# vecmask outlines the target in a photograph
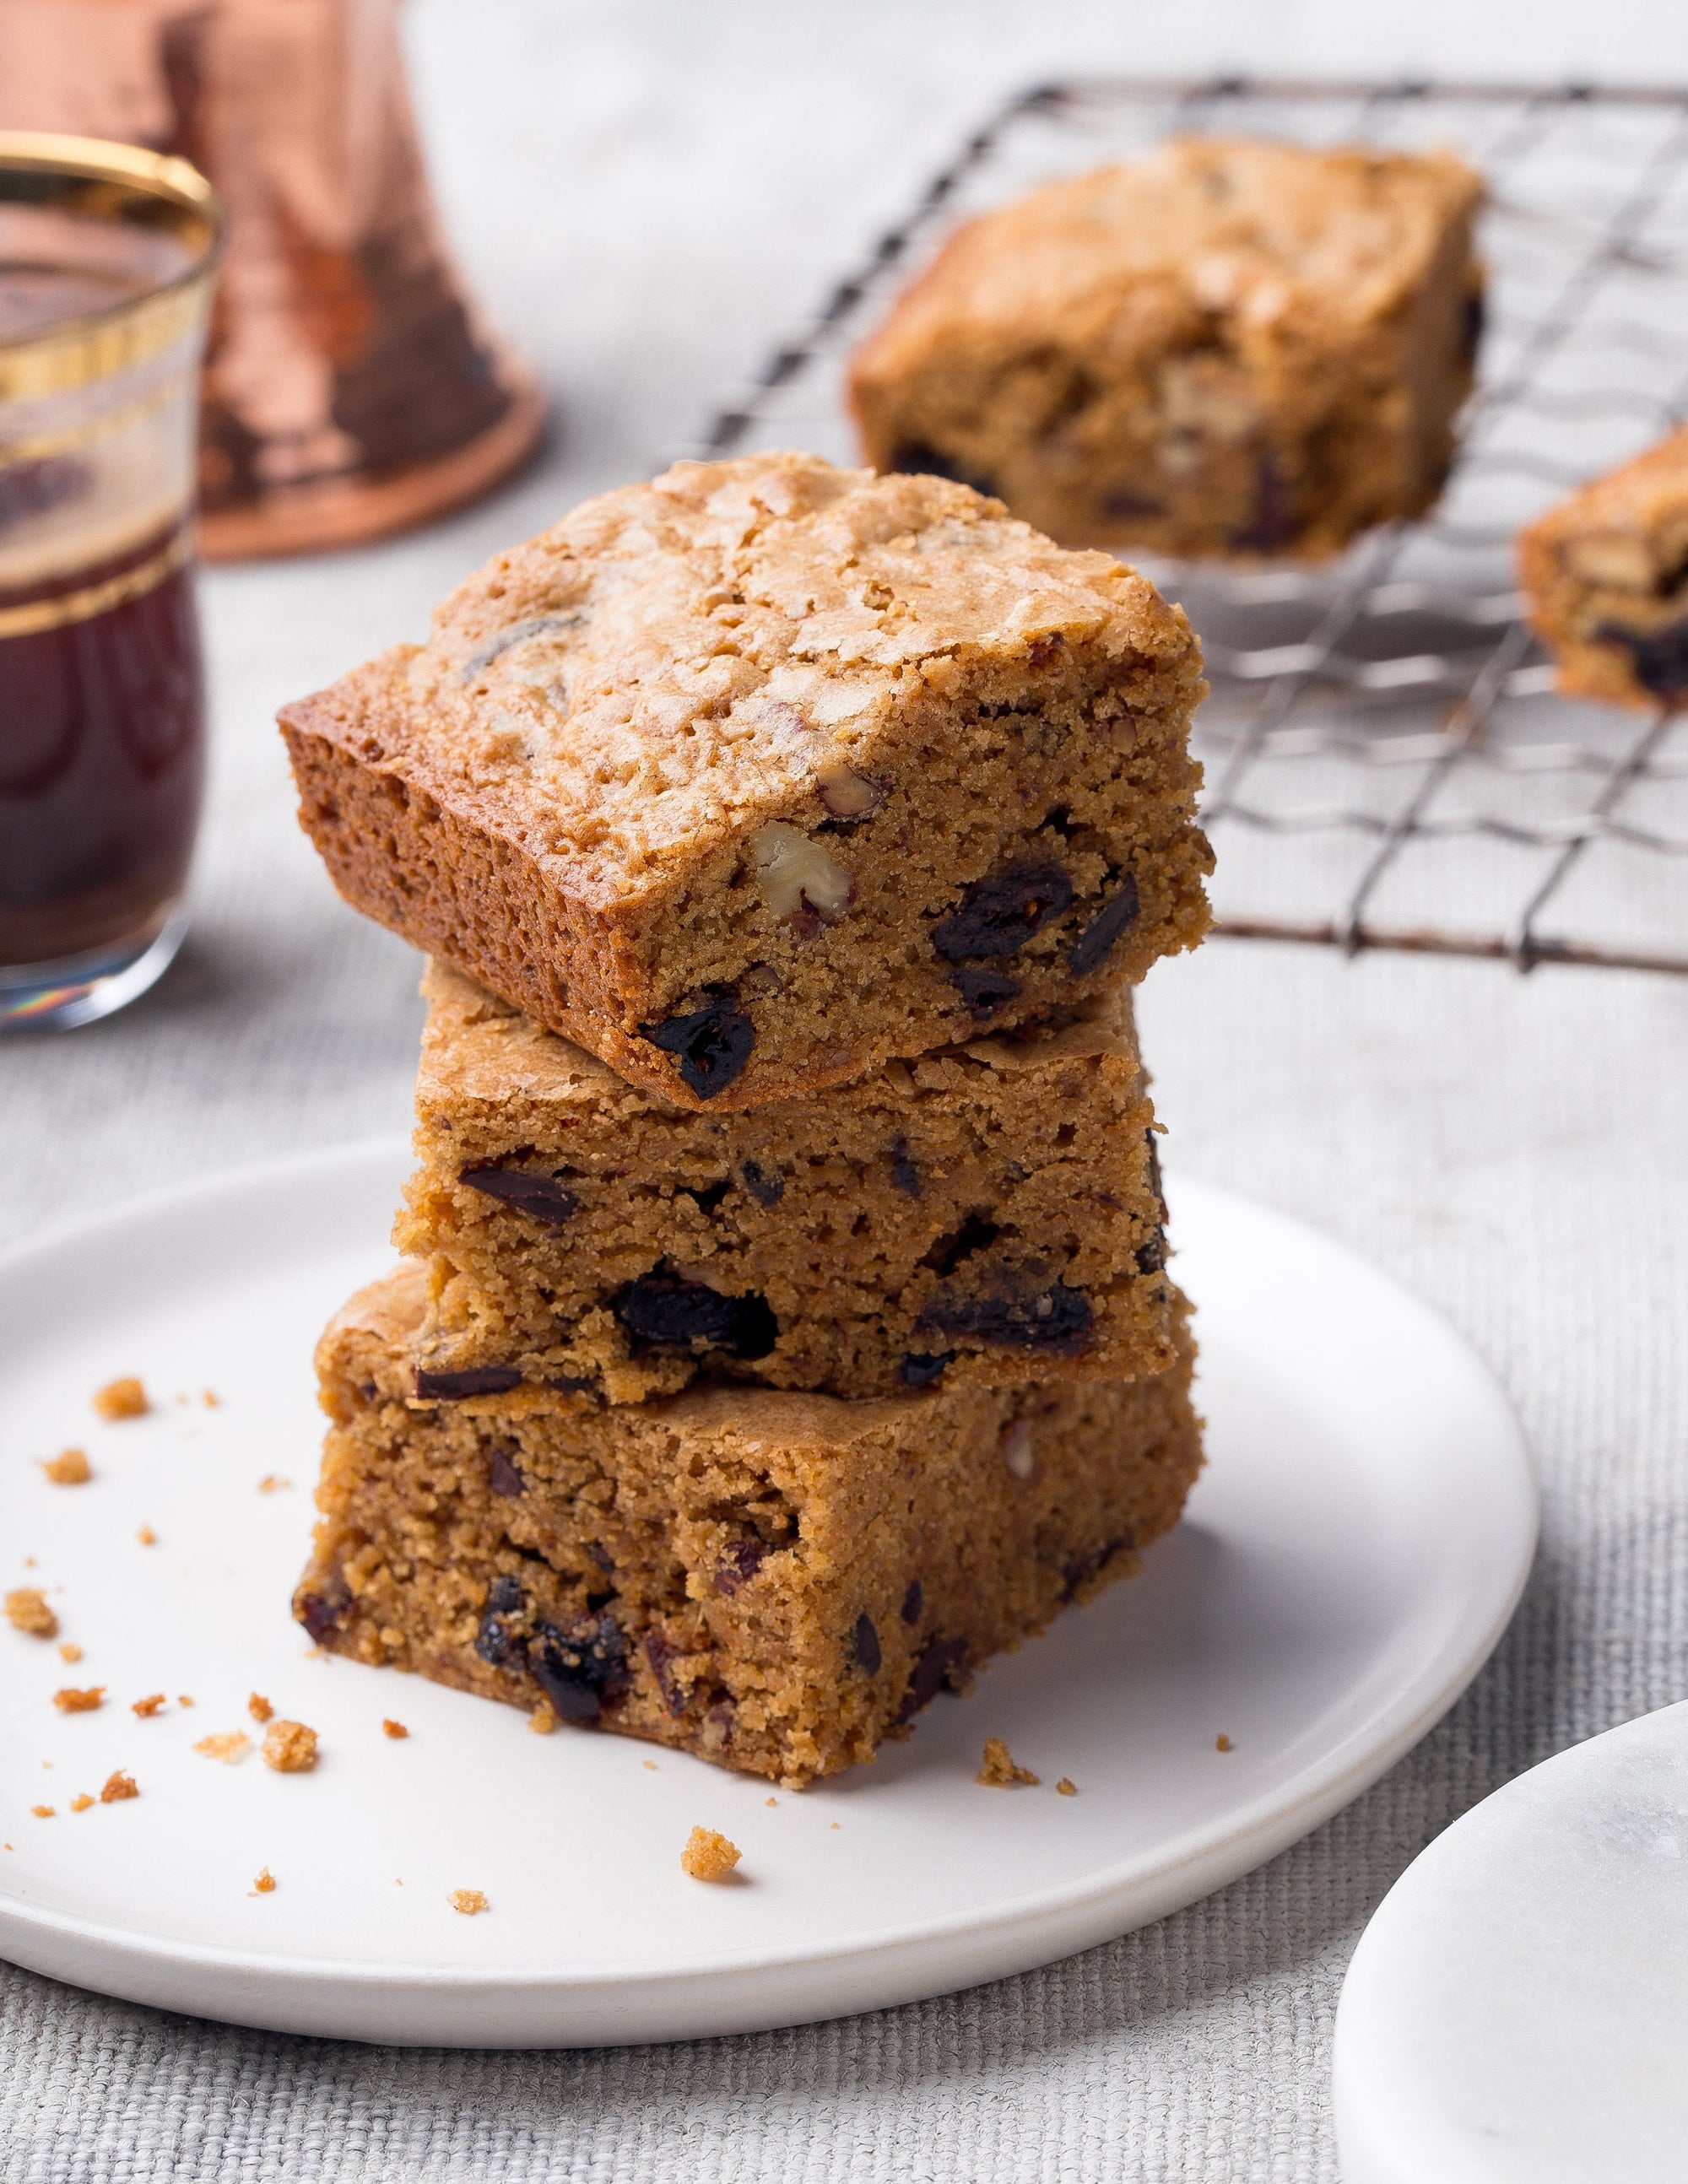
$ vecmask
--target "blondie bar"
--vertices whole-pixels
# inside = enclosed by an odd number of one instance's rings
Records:
[[[962,477],[1067,544],[1139,543],[1177,554],[1329,556],[1368,525],[1420,512],[1437,497],[1453,449],[1455,419],[1471,385],[1483,293],[1470,231],[1482,192],[1479,177],[1453,156],[1186,137],[1140,161],[1054,182],[958,230],[852,359],[849,392],[866,459],[881,469]]]
[[[715,1389],[644,1405],[584,1410],[568,1397],[533,1387],[443,1405],[415,1397],[415,1339],[426,1307],[421,1270],[408,1267],[354,1299],[324,1335],[317,1362],[330,1418],[314,1558],[294,1596],[295,1615],[324,1648],[550,1714],[669,1745],[796,1786],[866,1758],[939,1691],[1138,1565],[1141,1548],[1174,1524],[1201,1462],[1187,1335],[1171,1368],[1134,1383],[1069,1382],[1009,1390],[969,1386],[859,1402],[767,1390]]]
[[[1562,692],[1635,705],[1679,704],[1688,693],[1688,428],[1685,426],[1627,463],[1587,484],[1519,532],[1517,544],[1519,574],[1532,624],[1554,657]]]
[[[429,1006],[416,1089],[418,1167],[393,1240],[429,1262],[431,1309],[420,1351],[425,1389],[544,1381],[622,1403],[677,1390],[701,1373],[858,1397],[950,1380],[1136,1377],[1171,1362],[1171,1296],[1152,1113],[1134,1039],[1128,994],[1105,997],[1060,1028],[975,1041],[791,1102],[723,1116],[680,1112],[626,1084],[605,1066],[436,962],[423,980]]]
[[[1144,579],[1103,554],[1069,554],[965,487],[928,476],[877,478],[800,454],[692,465],[589,502],[542,537],[497,559],[443,604],[426,646],[399,646],[281,716],[308,829],[346,898],[677,1106],[738,1108],[850,1080],[890,1056],[918,1053],[1080,1003],[1201,937],[1209,851],[1192,816],[1200,774],[1186,747],[1189,713],[1206,689],[1188,621]]]

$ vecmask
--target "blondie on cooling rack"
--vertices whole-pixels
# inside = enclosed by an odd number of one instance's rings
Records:
[[[1486,329],[1461,454],[1439,506],[1428,519],[1373,532],[1334,565],[1238,569],[1133,555],[1188,611],[1203,638],[1214,692],[1197,722],[1207,782],[1203,815],[1218,856],[1213,895],[1221,933],[1361,948],[1382,948],[1688,972],[1688,714],[1632,712],[1553,695],[1552,671],[1521,620],[1510,558],[1513,531],[1577,482],[1637,452],[1688,411],[1688,91],[1510,90],[1455,85],[1344,86],[1226,80],[1200,83],[1078,81],[1036,88],[1015,98],[973,136],[807,325],[725,402],[693,454],[797,446],[854,460],[839,393],[844,357],[955,220],[1054,177],[1141,152],[1176,131],[1264,134],[1306,142],[1452,147],[1485,172],[1491,192],[1479,236],[1490,279]]]

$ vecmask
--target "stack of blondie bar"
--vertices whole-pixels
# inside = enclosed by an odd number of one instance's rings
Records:
[[[443,604],[426,645],[398,647],[282,716],[307,827],[346,899],[428,953],[415,1172],[397,1225],[403,1268],[351,1301],[318,1351],[329,1431],[315,1552],[294,1607],[322,1646],[522,1705],[539,1721],[598,1724],[796,1785],[865,1758],[941,1689],[1119,1575],[1175,1520],[1201,1459],[1185,1308],[1168,1275],[1153,1118],[1134,1035],[1131,987],[1154,960],[1197,942],[1207,920],[1188,722],[1205,688],[1189,627],[1144,578],[1103,553],[1066,551],[961,483],[779,455],[694,465],[597,499],[483,571]]]

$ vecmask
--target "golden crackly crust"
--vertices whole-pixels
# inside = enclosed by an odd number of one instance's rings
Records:
[[[651,1100],[582,1050],[547,1033],[446,966],[431,962],[416,1100],[418,1168],[408,1184],[393,1241],[429,1263],[432,1308],[424,1351],[430,1373],[509,1366],[532,1380],[572,1380],[619,1403],[676,1391],[700,1375],[861,1396],[895,1392],[942,1369],[945,1379],[1126,1379],[1164,1369],[1173,1353],[1163,1205],[1128,993],[1107,995],[1061,1024],[886,1066],[848,1086],[731,1116],[693,1115]],[[651,1278],[685,1284],[709,1325],[727,1297],[772,1314],[755,1345],[738,1343],[735,1324],[694,1341],[638,1340],[624,1317],[627,1288]]]
[[[1530,623],[1553,655],[1561,693],[1652,707],[1665,699],[1679,701],[1688,684],[1688,427],[1683,427],[1581,488],[1519,532],[1516,542],[1518,567]],[[1674,660],[1657,656],[1661,632],[1674,636]]]
[[[1177,1365],[1151,1379],[1007,1391],[972,1389],[861,1402],[760,1390],[712,1390],[653,1404],[582,1412],[542,1390],[428,1405],[409,1395],[425,1297],[415,1270],[403,1270],[354,1299],[324,1334],[317,1361],[331,1425],[317,1500],[322,1516],[294,1610],[320,1645],[372,1663],[402,1667],[479,1694],[679,1748],[795,1786],[865,1759],[942,1687],[962,1687],[979,1663],[1138,1567],[1141,1548],[1174,1524],[1201,1461],[1186,1334]]]
[[[986,1011],[993,1029],[1072,1004],[1201,937],[1209,855],[1192,816],[1200,774],[1187,754],[1188,716],[1206,689],[1188,621],[1143,578],[1103,554],[1069,554],[965,488],[933,478],[877,478],[799,454],[691,465],[586,503],[549,532],[498,558],[441,605],[427,645],[397,647],[281,715],[308,829],[346,898],[676,1105],[741,1106],[849,1079],[882,1058],[953,1042],[982,1020],[930,934],[968,887],[1006,866],[1061,864],[1072,906],[1012,953],[1014,993]],[[648,1031],[726,994],[755,1028],[755,1050],[728,1081],[701,1089]],[[1139,905],[1097,961],[1073,969],[1072,949],[1125,877]],[[783,844],[822,902],[767,877]]]
[[[849,390],[866,459],[882,467],[942,467],[1000,495],[1016,512],[1070,543],[1140,543],[1171,552],[1330,554],[1366,524],[1422,510],[1438,491],[1451,448],[1451,422],[1470,386],[1473,312],[1482,280],[1469,244],[1481,179],[1455,156],[1184,137],[1140,160],[1052,183],[959,228],[852,359]]]

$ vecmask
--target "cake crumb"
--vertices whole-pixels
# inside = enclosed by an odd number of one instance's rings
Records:
[[[191,1708],[196,1703],[191,1694],[178,1694],[177,1703],[183,1708]]]
[[[1071,1797],[1078,1794],[1077,1786],[1070,1779],[1063,1776],[1058,1780],[1056,1787],[1057,1793],[1064,1797]]]
[[[384,1736],[391,1739],[400,1740],[408,1738],[409,1732],[406,1724],[392,1718],[383,1718],[382,1725]],[[530,1728],[533,1725],[530,1720]]]
[[[67,1714],[97,1711],[103,1704],[106,1686],[80,1687],[62,1687],[53,1694],[53,1703],[59,1711]]]
[[[465,1915],[474,1915],[486,1912],[489,1909],[488,1899],[481,1890],[459,1889],[450,1892],[448,1900],[455,1911]]]
[[[271,1892],[277,1887],[275,1877],[266,1865],[261,1868],[254,1880],[253,1892],[259,1894]]]
[[[96,1801],[92,1797],[86,1793],[79,1793],[71,1799],[70,1805],[70,1811],[79,1814],[92,1808]]]
[[[239,1762],[252,1747],[251,1740],[242,1730],[234,1730],[230,1732],[208,1735],[196,1741],[192,1748],[198,1753],[231,1765]]]
[[[87,1483],[92,1477],[92,1468],[84,1451],[77,1448],[67,1448],[56,1457],[42,1462],[41,1468],[50,1483],[61,1485],[72,1485]]]
[[[268,1723],[272,1718],[274,1711],[273,1707],[268,1697],[253,1691],[249,1696],[248,1702],[248,1712],[253,1719],[259,1723]]]
[[[315,1768],[318,1755],[318,1734],[314,1729],[297,1721],[280,1719],[271,1722],[265,1736],[261,1753],[266,1764],[276,1772],[306,1772]]]
[[[720,1832],[694,1825],[681,1854],[681,1864],[687,1875],[703,1881],[720,1881],[727,1879],[738,1864],[742,1855],[738,1847]]]
[[[1228,1752],[1235,1749],[1232,1740],[1227,1734],[1220,1733],[1216,1738],[1215,1747],[1216,1751],[1222,1753]]]
[[[4,1609],[8,1620],[18,1631],[49,1640],[58,1634],[59,1625],[55,1614],[40,1589],[26,1587],[12,1590],[5,1595]]]
[[[102,1803],[110,1803],[136,1798],[139,1794],[138,1788],[132,1776],[120,1770],[114,1770],[102,1788],[99,1799]]]
[[[42,1818],[56,1817],[56,1808],[51,1805],[38,1804],[31,1808],[33,1816]]]
[[[289,1488],[292,1483],[289,1479],[273,1474],[268,1474],[259,1482],[258,1490],[260,1493],[268,1494]]]
[[[998,1737],[989,1737],[984,1743],[982,1765],[975,1778],[977,1782],[986,1786],[1038,1786],[1041,1778],[1030,1769],[1019,1766],[1013,1761],[1005,1741]]]
[[[68,1641],[58,1648],[58,1656],[65,1663],[73,1664],[81,1661],[83,1657],[83,1650],[80,1645]]]
[[[560,1725],[560,1719],[548,1700],[541,1700],[529,1717],[527,1726],[531,1733],[546,1735],[553,1733]]]
[[[109,1421],[125,1420],[146,1414],[151,1407],[142,1380],[136,1376],[121,1376],[112,1380],[97,1390],[92,1399],[92,1407],[99,1417]]]
[[[656,1763],[653,1760],[647,1758],[642,1763],[644,1769],[648,1771],[657,1771]]]
[[[144,1719],[154,1716],[162,1709],[165,1703],[165,1695],[162,1692],[155,1692],[132,1703],[131,1710],[137,1717]]]
[[[772,1808],[777,1806],[777,1797],[770,1796],[765,1801],[766,1806]]]
[[[840,1827],[840,1824],[835,1821],[830,1824],[831,1830],[837,1832]]]
[[[157,1536],[149,1524],[142,1524],[136,1535],[137,1543],[149,1546],[157,1543]]]
[[[201,1401],[206,1408],[215,1408],[220,1406],[221,1399],[214,1390],[209,1388],[203,1390]]]

